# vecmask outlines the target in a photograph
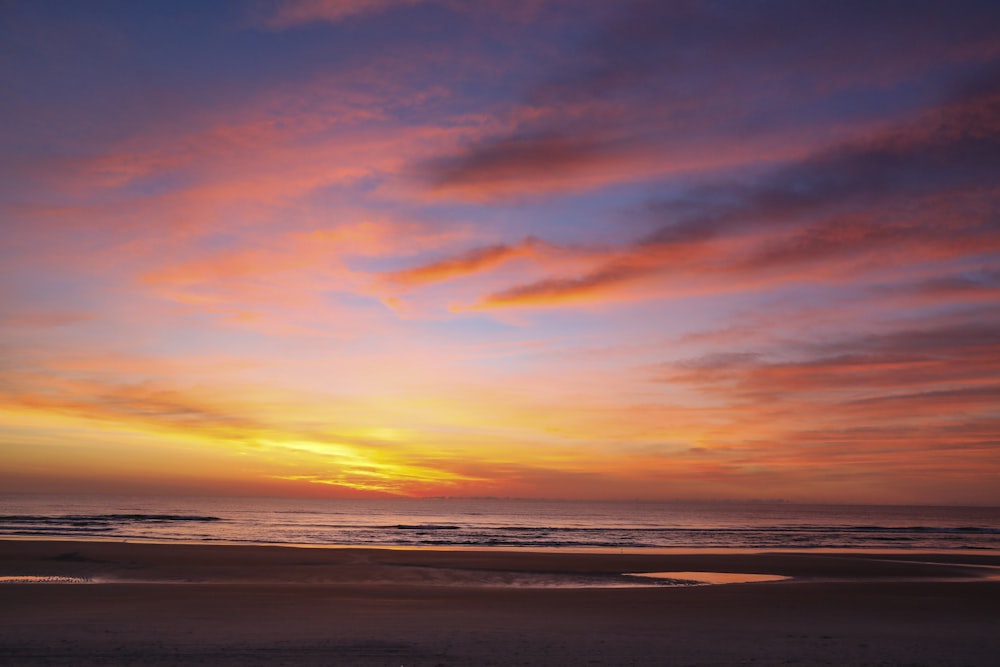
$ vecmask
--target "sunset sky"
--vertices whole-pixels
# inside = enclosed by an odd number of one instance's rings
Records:
[[[1000,504],[1000,2],[925,1],[270,0],[252,1],[2,0],[0,18],[0,491],[227,494],[350,497],[379,495],[631,499],[751,499],[834,502]]]

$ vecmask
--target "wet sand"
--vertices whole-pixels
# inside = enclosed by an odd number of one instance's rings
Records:
[[[576,554],[135,544],[43,541],[0,541],[0,577],[72,578],[92,583],[0,583],[0,664],[9,665],[775,665],[997,665],[1000,654],[1000,581],[988,578],[1000,572],[1000,556],[912,554]],[[768,574],[792,577],[783,581],[702,586],[636,586],[635,572],[714,572]]]

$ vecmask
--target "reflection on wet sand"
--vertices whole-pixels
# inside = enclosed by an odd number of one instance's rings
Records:
[[[674,580],[686,582],[694,582],[698,584],[720,584],[770,582],[786,580],[790,577],[778,575],[719,572],[706,572],[688,571],[686,572],[658,572],[628,573],[627,576]]]

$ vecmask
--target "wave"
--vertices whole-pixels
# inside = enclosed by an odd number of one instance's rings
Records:
[[[0,514],[0,536],[143,539],[211,542],[375,546],[532,548],[539,549],[580,548],[614,549],[677,548],[748,548],[752,549],[873,548],[913,549],[928,548],[1000,549],[1000,526],[988,522],[977,526],[972,515],[948,517],[939,524],[931,516],[913,516],[903,522],[869,516],[811,523],[807,516],[765,524],[755,517],[742,525],[709,517],[708,525],[700,526],[693,521],[678,525],[665,520],[658,526],[652,519],[639,522],[624,513],[606,517],[604,524],[587,525],[575,517],[490,514],[484,517],[458,512],[433,516],[395,514],[387,516],[375,509],[366,516],[353,513],[354,524],[340,512],[258,512],[253,510],[207,514],[192,506],[190,513],[129,511],[133,507],[110,507],[87,513],[68,506],[66,515],[30,512]]]
[[[220,522],[225,520],[219,517],[198,515],[157,514],[92,514],[90,515],[0,515],[0,534],[30,535],[35,534],[53,535],[64,534],[111,532],[127,526],[144,525]]]

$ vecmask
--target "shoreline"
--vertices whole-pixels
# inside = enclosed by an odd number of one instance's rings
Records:
[[[0,576],[99,577],[100,585],[0,584],[0,654],[25,667],[68,665],[393,665],[431,667],[467,665],[727,665],[753,663],[757,665],[993,665],[1000,650],[1000,581],[991,578],[1000,566],[1000,554],[727,553],[619,554],[256,546],[160,544],[57,540],[0,540]],[[585,586],[574,582],[606,582],[636,572],[731,572],[792,577],[784,581],[691,586]]]
[[[189,568],[189,574],[211,564],[216,575],[251,564],[266,564],[277,582],[298,568],[327,565],[333,572],[347,564],[363,562],[372,568],[398,568],[405,564],[423,567],[488,566],[498,570],[527,571],[534,567],[549,572],[620,574],[640,571],[636,568],[644,564],[649,572],[708,564],[725,571],[738,572],[741,564],[767,568],[766,574],[807,577],[839,576],[846,568],[861,579],[903,575],[922,576],[962,572],[973,575],[979,569],[1000,567],[1000,552],[981,550],[803,549],[615,549],[567,549],[424,547],[185,542],[148,540],[32,539],[0,539],[0,575],[32,575],[74,576],[73,570],[102,570],[106,575],[142,568],[155,573],[158,567],[175,562]],[[28,562],[43,569],[60,569],[64,572],[8,572],[11,567]]]
[[[579,554],[626,555],[761,554],[775,553],[800,554],[884,555],[897,556],[928,554],[935,556],[952,555],[960,558],[981,556],[988,558],[995,556],[1000,560],[1000,549],[978,548],[942,548],[938,549],[918,547],[907,548],[877,547],[680,547],[547,547],[521,546],[454,545],[419,545],[273,542],[218,540],[213,541],[135,537],[104,537],[93,535],[78,537],[63,535],[9,535],[0,535],[0,542],[63,542],[68,543],[177,545],[215,547],[286,548],[328,550],[333,549],[358,549],[404,551]]]

